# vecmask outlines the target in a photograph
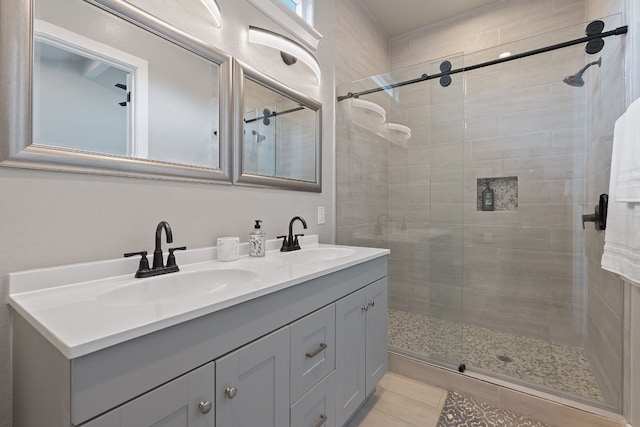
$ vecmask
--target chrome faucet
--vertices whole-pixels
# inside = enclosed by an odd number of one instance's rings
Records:
[[[299,250],[300,248],[298,240],[298,237],[305,235],[303,234],[293,234],[293,225],[295,221],[300,221],[305,229],[307,229],[307,225],[305,220],[301,216],[296,216],[291,219],[289,226],[289,231],[288,236],[279,236],[276,238],[283,238],[283,244],[280,251],[285,252]]]
[[[167,221],[161,221],[157,226],[155,234],[155,247],[153,257],[153,265],[150,269],[146,251],[127,253],[124,254],[125,257],[140,255],[141,259],[138,269],[135,275],[136,278],[150,277],[179,271],[175,257],[174,252],[178,250],[186,250],[186,246],[173,248],[169,248],[169,253],[166,266],[164,264],[162,247],[161,242],[162,230],[166,231],[165,232],[167,243],[173,243],[173,238],[171,228]]]

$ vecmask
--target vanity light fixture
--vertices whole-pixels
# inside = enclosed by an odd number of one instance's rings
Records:
[[[376,103],[360,99],[354,98],[350,100],[352,107],[360,108],[370,113],[370,116],[375,116],[375,120],[382,124],[386,119],[386,112],[384,108]]]
[[[210,13],[212,16],[215,24],[217,28],[221,28],[221,12],[216,0],[201,0],[201,1]]]
[[[390,142],[395,143],[399,143],[406,146],[406,141],[411,138],[411,129],[407,126],[396,123],[387,123],[387,137]]]
[[[316,59],[309,51],[299,44],[292,40],[282,35],[259,27],[249,26],[249,42],[260,44],[270,47],[291,56],[296,58],[307,65],[313,71],[317,79],[319,85],[321,74],[320,67]]]

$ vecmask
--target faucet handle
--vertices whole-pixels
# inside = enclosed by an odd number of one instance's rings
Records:
[[[277,236],[277,239],[281,239],[282,237],[283,241],[282,248],[283,248],[287,247],[288,243],[287,236],[285,235],[280,235],[282,236]]]
[[[140,272],[149,270],[149,263],[147,257],[147,251],[142,251],[140,252],[136,252],[126,253],[125,252],[124,257],[130,257],[139,255],[141,258],[139,265],[138,270],[136,273],[136,278],[137,276]]]
[[[299,248],[298,236],[299,237],[304,236],[304,234],[295,234],[295,239],[293,245],[294,246]]]
[[[177,266],[175,257],[174,252],[174,251],[181,250],[185,250],[187,249],[186,245],[181,247],[171,248],[168,249],[169,253],[167,260],[166,267],[172,267]]]

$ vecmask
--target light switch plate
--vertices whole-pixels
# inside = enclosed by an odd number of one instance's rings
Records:
[[[321,207],[318,207],[317,223],[320,225],[325,223],[325,209],[323,206],[319,206]]]

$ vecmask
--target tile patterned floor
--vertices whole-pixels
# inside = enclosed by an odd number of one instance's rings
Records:
[[[389,346],[415,354],[448,361],[455,360],[464,361],[467,365],[521,379],[529,383],[537,384],[574,394],[581,397],[602,402],[603,398],[583,349],[553,344],[536,338],[520,336],[484,328],[447,321],[401,311],[389,310]]]
[[[459,393],[449,392],[438,422],[437,427],[547,427],[551,427],[544,423],[524,417],[511,411],[498,408]]]
[[[462,394],[450,392],[424,383],[389,372],[379,383],[374,393],[347,425],[346,427],[465,427],[469,426],[478,427],[551,427],[546,424],[526,418],[511,411],[500,409]]]

